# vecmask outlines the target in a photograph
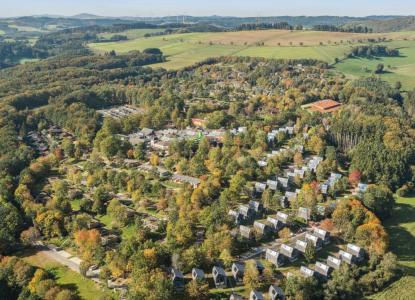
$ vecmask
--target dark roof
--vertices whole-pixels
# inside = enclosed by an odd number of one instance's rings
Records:
[[[205,275],[203,270],[197,268],[193,268],[192,271],[192,278],[195,279],[203,279]]]
[[[172,275],[176,278],[184,278],[183,273],[178,270],[174,268],[172,268],[171,271]]]
[[[242,272],[244,272],[244,268],[245,268],[243,264],[241,263],[233,263],[232,266],[232,271],[233,273],[238,272],[244,273]]]

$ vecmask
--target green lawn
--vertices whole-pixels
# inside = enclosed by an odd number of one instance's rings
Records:
[[[48,32],[45,30],[41,30],[43,29],[27,26],[23,26],[11,24],[7,26],[11,27],[9,28],[14,28],[18,30],[18,31],[27,32]]]
[[[384,44],[394,48],[399,48],[401,53],[401,57],[383,57],[375,59],[370,59],[358,58],[348,59],[336,65],[336,69],[352,78],[363,76],[367,76],[372,74],[378,64],[382,64],[385,66],[386,72],[380,76],[384,79],[393,84],[397,81],[401,81],[405,89],[411,89],[415,88],[415,81],[413,77],[415,73],[415,41],[396,41]]]
[[[177,34],[143,38],[145,30],[125,31],[121,34],[130,34],[131,40],[127,41],[89,44],[90,48],[99,53],[106,52],[113,50],[120,53],[124,53],[134,50],[143,50],[147,48],[160,48],[167,57],[167,62],[154,65],[154,67],[162,67],[168,69],[177,69],[185,67],[210,57],[235,55],[236,56],[244,56],[293,59],[308,58],[321,60],[330,63],[334,63],[335,58],[343,58],[356,43],[349,35],[338,36],[333,33],[331,37],[327,33],[305,32],[266,31],[230,33],[199,33]],[[387,72],[380,76],[393,84],[397,81],[401,81],[405,89],[415,88],[415,81],[413,77],[415,70],[415,44],[413,32],[396,33],[384,34],[387,38],[395,39],[391,42],[381,43],[393,48],[399,48],[401,52],[401,57],[388,57],[376,59],[348,59],[336,65],[336,69],[351,78],[371,75],[379,63],[384,64]],[[256,42],[265,42],[264,46],[258,46]],[[327,38],[332,38],[332,43],[328,44]],[[323,41],[323,45],[318,44],[319,40]],[[352,40],[351,44],[345,42]],[[303,47],[299,44],[304,42]],[[333,41],[338,41],[335,45]]]
[[[93,281],[82,276],[66,267],[59,264],[40,252],[35,252],[31,250],[25,250],[27,251],[21,252],[17,255],[28,263],[32,265],[46,270],[53,274],[58,284],[65,288],[69,289],[79,295],[80,299],[87,300],[97,299],[106,295],[109,296],[115,296],[112,292],[105,288],[101,287]]]
[[[382,300],[391,299],[405,300],[408,299],[414,299],[415,291],[415,197],[407,198],[398,197],[397,200],[396,207],[392,216],[385,224],[390,237],[390,245],[391,249],[398,257],[399,263],[402,267],[404,272],[404,276],[380,293],[373,295],[370,299]]]
[[[214,37],[213,33],[206,33],[202,35],[199,33],[191,33],[189,34],[180,34],[164,36],[158,36],[146,39],[140,38],[133,40],[120,42],[94,43],[89,45],[95,52],[106,52],[112,50],[121,53],[125,53],[134,50],[142,50],[153,47],[160,48],[167,57],[167,62],[161,64],[155,65],[169,69],[176,69],[188,66],[210,57],[234,55],[241,56],[253,56],[271,58],[310,58],[334,62],[334,58],[343,56],[350,46],[345,45],[331,46],[256,46],[253,44],[233,44],[222,42],[217,42],[213,44],[206,42],[210,37]]]

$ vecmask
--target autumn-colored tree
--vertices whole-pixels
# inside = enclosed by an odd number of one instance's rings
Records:
[[[64,159],[64,155],[63,151],[60,147],[56,147],[53,152],[57,160],[60,161]]]
[[[301,166],[303,163],[303,157],[301,153],[300,152],[296,152],[294,155],[293,160],[295,165],[297,166]]]
[[[332,220],[330,219],[324,219],[322,222],[321,220],[320,227],[323,229],[327,231],[332,232],[334,229],[334,225]]]
[[[165,273],[160,270],[156,269],[148,272],[142,272],[142,270],[137,270],[137,274],[134,273],[134,279],[130,286],[129,294],[131,295],[131,299],[161,300],[169,300],[173,299],[173,288],[171,280],[167,277]]]
[[[39,214],[38,214],[36,218],[36,222],[40,229],[43,234],[44,235],[48,237],[55,237],[62,236],[62,235],[64,231],[63,220],[63,216],[61,212],[54,210],[48,210],[44,212]]]
[[[249,289],[247,290],[254,290],[258,289],[261,285],[261,282],[259,276],[259,272],[257,268],[256,262],[253,260],[248,260],[245,265],[244,275],[243,280],[244,285]]]
[[[150,164],[155,167],[156,166],[158,166],[160,162],[160,159],[158,155],[154,153],[153,152],[150,156]]]
[[[278,233],[279,238],[283,239],[283,241],[288,241],[291,236],[291,231],[288,227],[284,227],[286,228],[281,229]]]
[[[373,223],[368,223],[357,227],[356,234],[356,238],[357,242],[371,253],[374,253],[378,255],[382,255],[387,252],[389,242],[389,238],[384,228],[381,224]]]
[[[356,185],[360,182],[362,175],[362,174],[359,170],[355,169],[356,170],[351,171],[348,177],[349,181],[349,183],[353,186],[358,186]]]
[[[206,300],[210,299],[209,296],[209,287],[208,283],[195,280],[192,280],[191,282],[187,284],[186,289],[186,294],[189,299],[194,300]]]
[[[224,266],[228,268],[232,265],[233,261],[233,258],[230,252],[229,253],[229,249],[224,249],[221,253],[219,257],[219,259],[223,262]]]
[[[34,227],[31,227],[21,233],[20,238],[23,243],[27,245],[29,245],[39,239],[40,235],[40,234],[39,230]]]
[[[95,229],[90,230],[82,230],[75,232],[74,237],[75,243],[79,249],[82,257],[86,261],[91,262],[102,254],[101,243],[101,237],[99,231]]]
[[[314,262],[314,261],[316,258],[316,253],[315,248],[312,242],[308,242],[305,249],[304,256],[307,262],[309,263]]]

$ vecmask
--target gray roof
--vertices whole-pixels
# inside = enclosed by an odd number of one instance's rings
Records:
[[[356,245],[352,244],[348,243],[350,244],[347,244],[347,249],[346,251],[357,257],[361,257],[363,253],[363,252],[362,248]]]
[[[226,273],[223,268],[216,266],[214,266],[212,270],[212,273],[215,275],[221,275],[226,276]]]
[[[329,274],[329,266],[320,262],[316,262],[315,267],[315,272],[316,272],[323,276],[327,277]]]
[[[171,271],[172,275],[176,278],[180,278],[183,279],[184,277],[182,273],[182,271],[181,273],[178,269],[172,268]]]
[[[307,246],[307,242],[300,240],[296,240],[295,248],[299,251],[303,253],[305,252]]]
[[[286,244],[281,244],[280,251],[280,253],[290,258],[294,257],[295,253],[295,249],[292,247]]]
[[[300,268],[300,272],[303,276],[307,277],[311,277],[314,276],[314,271],[304,266],[301,266]]]
[[[240,263],[236,263],[238,262],[232,264],[232,272],[235,276],[236,273],[242,273],[244,272],[244,268],[245,268],[244,264]]]
[[[252,290],[250,294],[250,298],[248,299],[253,300],[264,300],[264,298],[262,294],[263,293],[257,292],[259,291]]]
[[[341,264],[341,260],[337,258],[332,256],[328,256],[327,259],[327,265],[335,269],[338,269],[339,268]]]
[[[275,299],[278,295],[281,299],[282,298],[284,297],[284,293],[282,289],[276,285],[270,285],[269,290],[269,296],[271,300]]]
[[[205,278],[205,275],[203,270],[197,268],[193,268],[192,271],[192,277],[195,281],[197,279],[201,280]]]

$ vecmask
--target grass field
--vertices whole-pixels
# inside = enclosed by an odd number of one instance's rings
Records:
[[[98,34],[98,36],[104,38],[108,39],[115,35],[119,35],[118,34],[122,35],[127,36],[129,40],[134,39],[143,38],[145,34],[150,33],[155,33],[163,31],[163,29],[131,29],[133,30],[129,30],[119,33],[106,33]]]
[[[415,197],[409,198],[404,198],[398,197],[397,200],[396,208],[393,215],[385,224],[390,237],[391,250],[398,256],[399,264],[403,267],[404,276],[390,286],[382,292],[370,297],[370,299],[378,300],[395,299],[399,300],[414,299],[415,291]]]
[[[394,41],[396,42],[387,43],[388,46],[395,48],[399,48],[401,53],[401,57],[385,57],[374,59],[368,59],[358,58],[348,59],[336,65],[336,69],[352,78],[362,76],[370,75],[376,68],[379,63],[384,64],[386,71],[381,77],[389,82],[394,83],[397,81],[401,81],[404,88],[409,89],[415,88],[415,82],[414,78],[415,70],[415,41]]]
[[[352,78],[370,75],[379,63],[383,63],[387,71],[382,77],[393,84],[397,81],[401,81],[405,89],[415,88],[415,82],[411,77],[415,70],[415,32],[404,32],[377,34],[364,34],[325,32],[276,30],[218,33],[198,33],[178,34],[146,38],[142,37],[147,30],[131,30],[121,34],[130,34],[131,41],[96,43],[88,45],[95,51],[101,53],[113,50],[120,53],[124,53],[134,50],[142,50],[153,47],[160,48],[167,57],[167,62],[153,66],[170,69],[177,69],[191,65],[209,57],[233,55],[272,58],[283,58],[287,59],[308,58],[322,60],[332,64],[336,58],[342,58],[359,39],[384,37],[394,41],[382,43],[391,47],[400,48],[402,56],[396,58],[364,59],[348,59],[336,65],[336,69]],[[259,47],[258,43],[265,43]]]
[[[73,271],[68,268],[57,263],[41,253],[29,252],[28,251],[18,255],[22,258],[28,263],[32,265],[37,267],[42,268],[52,273],[59,284],[63,287],[71,290],[76,293],[81,299],[86,300],[97,299],[106,295],[112,295],[112,292],[107,289],[99,287],[96,283],[89,279],[84,278],[79,274]]]
[[[11,24],[7,25],[11,28],[14,28],[18,30],[18,31],[27,32],[46,32],[48,31],[42,30],[38,28],[27,26],[23,26]]]

